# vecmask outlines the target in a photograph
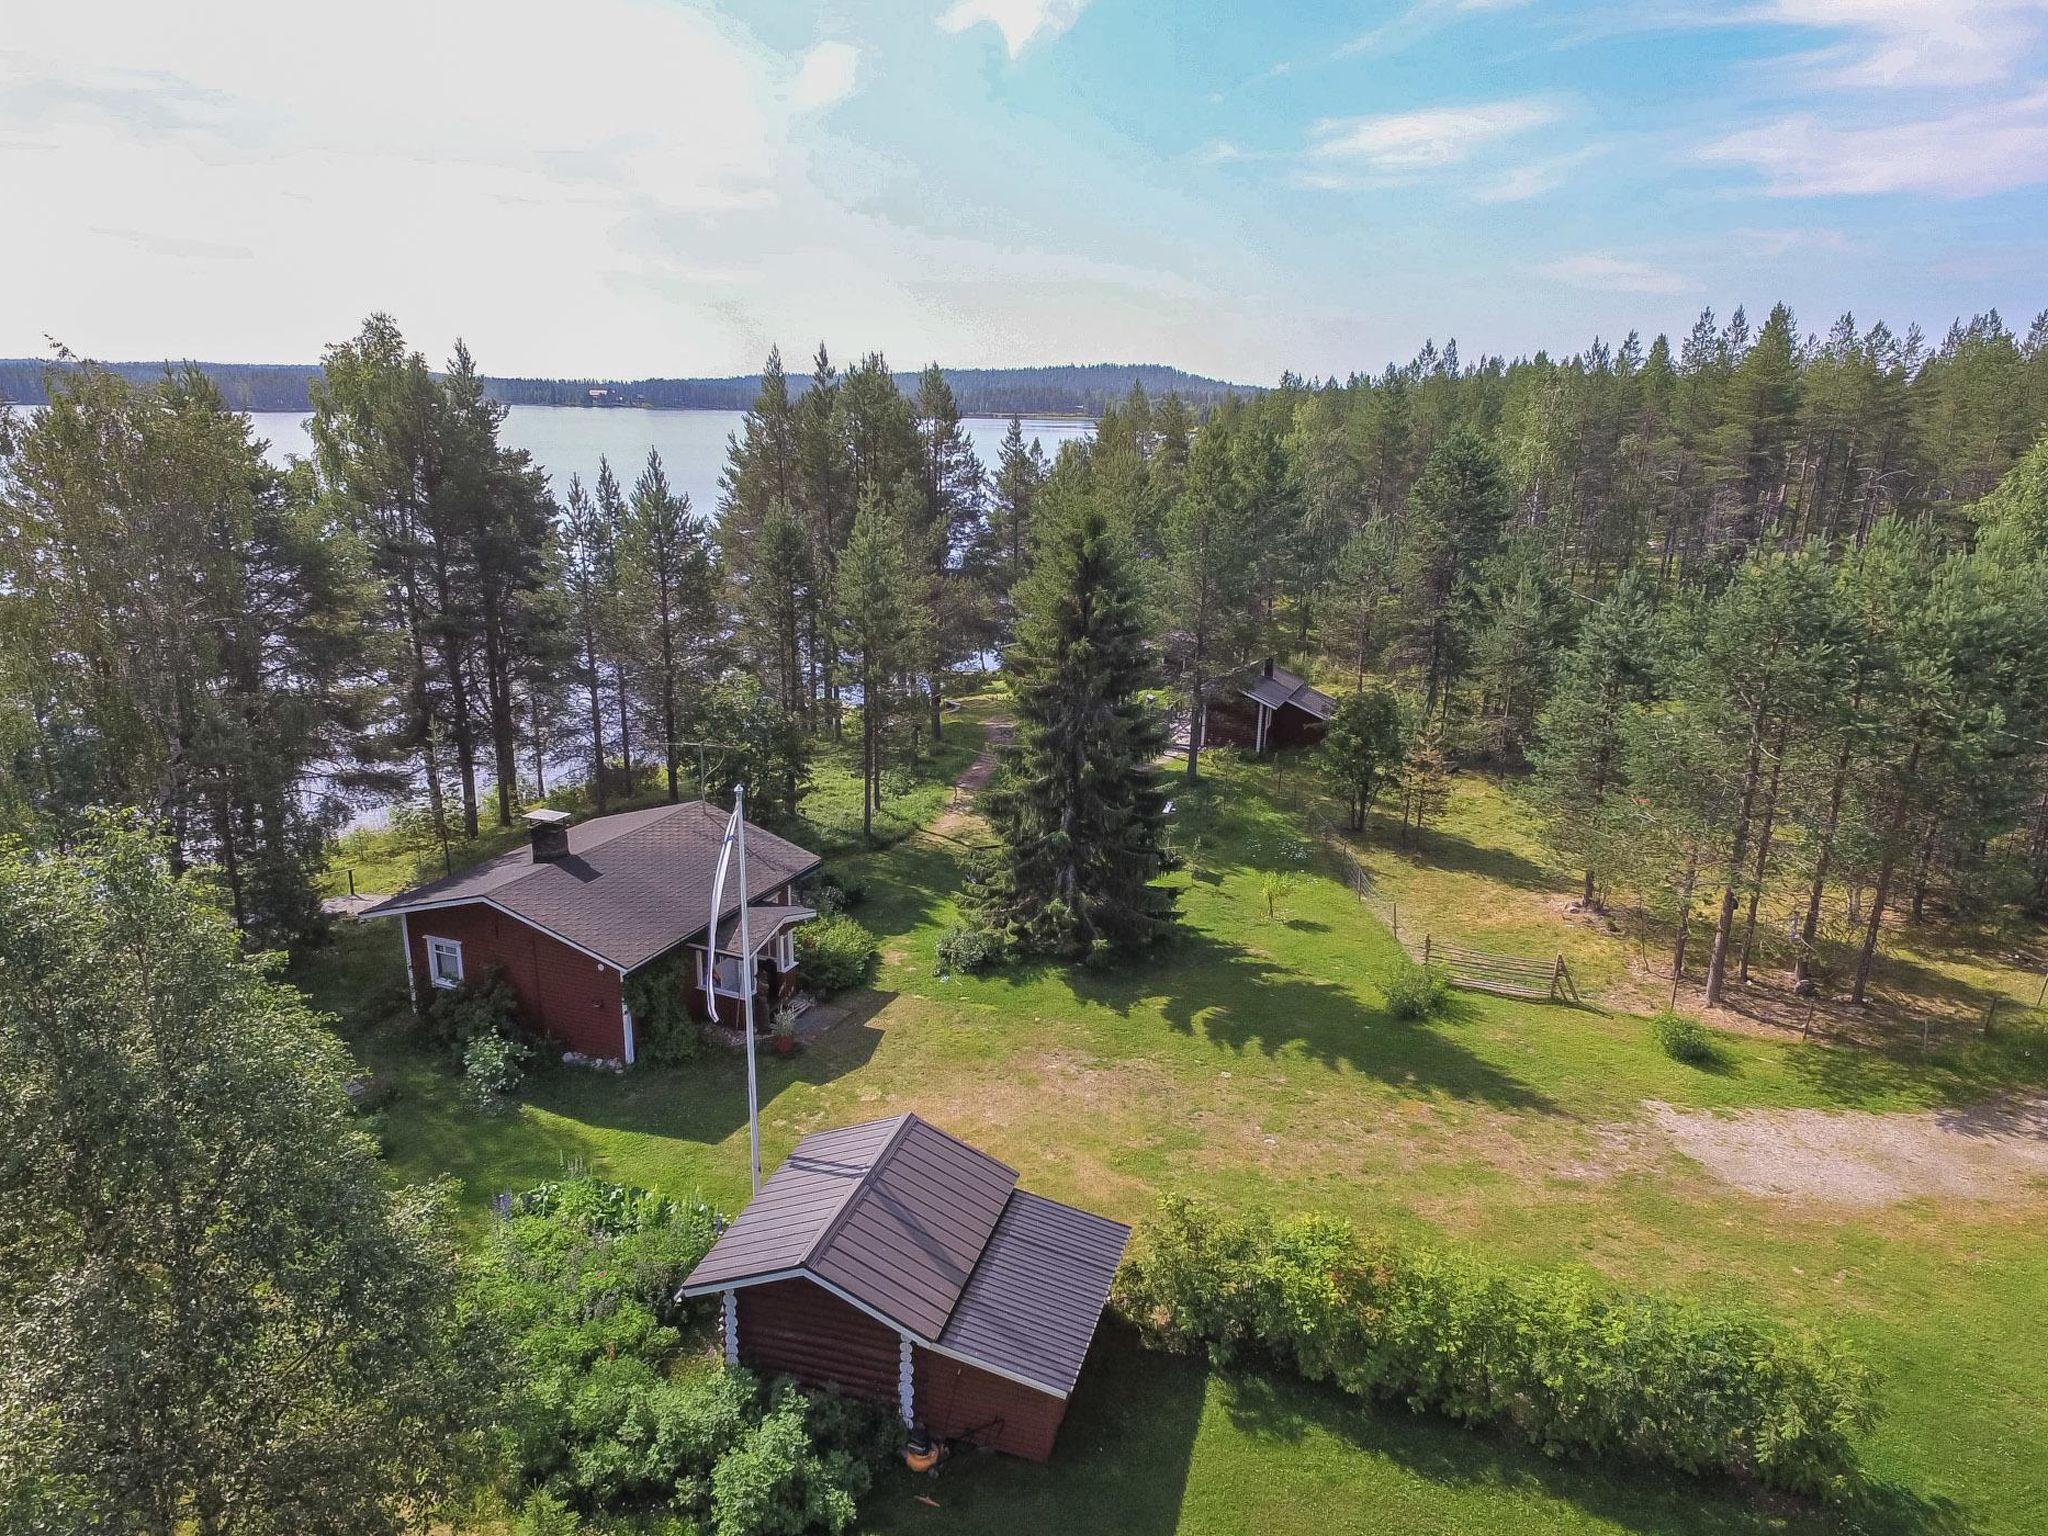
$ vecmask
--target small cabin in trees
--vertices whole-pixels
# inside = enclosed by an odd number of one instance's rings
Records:
[[[631,1064],[638,1052],[626,984],[635,974],[671,962],[692,1013],[708,1018],[714,996],[721,1019],[738,1019],[745,974],[739,944],[737,869],[728,874],[716,936],[710,936],[710,899],[729,813],[707,803],[690,801],[574,822],[561,811],[529,812],[527,842],[494,860],[395,896],[363,914],[398,920],[414,1000],[498,969],[509,980],[530,1023],[577,1052]],[[794,884],[819,866],[819,856],[749,823],[746,834],[749,940],[756,959],[756,1026],[766,1027],[777,1006],[794,999],[800,982],[792,933],[816,912],[795,902]]]
[[[1205,744],[1240,746],[1261,753],[1273,748],[1315,744],[1322,740],[1336,707],[1336,701],[1269,657],[1220,679],[1212,685],[1205,700],[1203,737]]]
[[[1018,1189],[1016,1171],[911,1114],[807,1135],[687,1278],[683,1296],[721,1295],[725,1359],[896,1409],[905,1424],[938,1439],[962,1441],[1040,1461],[1048,1460],[1130,1234],[1124,1225]]]

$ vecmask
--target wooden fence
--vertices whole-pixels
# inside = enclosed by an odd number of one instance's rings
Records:
[[[1425,934],[1420,955],[1421,964],[1441,967],[1454,986],[1522,999],[1580,1002],[1579,996],[1561,952],[1548,961],[1508,955],[1439,943]]]
[[[1582,1002],[1561,952],[1549,960],[1532,959],[1439,943],[1425,933],[1418,956],[1402,933],[1398,906],[1379,898],[1367,873],[1333,823],[1310,813],[1326,848],[1338,859],[1357,898],[1388,928],[1405,953],[1444,970],[1453,986],[1527,1000]],[[1297,794],[1293,802],[1298,811],[1307,809]]]

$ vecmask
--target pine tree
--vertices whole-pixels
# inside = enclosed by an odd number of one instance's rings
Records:
[[[595,504],[577,476],[571,475],[564,520],[565,574],[571,623],[578,648],[579,672],[588,703],[588,734],[591,756],[591,792],[596,813],[607,814],[608,804],[603,688],[600,641],[610,589],[610,549],[606,531]]]
[[[931,740],[940,740],[945,672],[966,653],[970,614],[954,565],[977,532],[981,516],[983,471],[962,427],[952,391],[935,362],[921,374],[915,406],[919,451],[919,516],[907,535],[927,586],[925,640],[926,652],[919,664],[925,675]]]
[[[664,746],[667,796],[678,801],[683,722],[700,698],[707,676],[703,651],[711,632],[712,570],[708,539],[691,513],[688,495],[671,491],[658,453],[652,450],[635,485],[622,555],[642,625],[646,673]]]
[[[1031,545],[1034,508],[1048,471],[1045,453],[1036,438],[1026,445],[1019,417],[1012,416],[1001,446],[986,534],[991,547],[981,562],[991,575],[1000,636],[1006,643],[1014,628],[1013,592],[1024,575]]]
[[[1101,946],[1126,953],[1153,944],[1173,929],[1173,897],[1155,883],[1164,869],[1164,792],[1153,764],[1165,745],[1163,724],[1139,695],[1153,680],[1140,592],[1101,507],[1088,498],[1073,506],[1041,509],[1041,537],[1033,569],[1020,588],[1018,633],[1006,661],[1018,713],[1015,741],[988,799],[990,821],[1001,844],[979,895],[984,918],[1016,951],[1076,959]]]
[[[846,547],[840,554],[834,589],[834,613],[841,651],[861,692],[862,838],[872,843],[873,817],[882,805],[882,774],[891,728],[905,715],[910,697],[900,682],[913,666],[923,640],[922,587],[914,578],[905,548],[903,518],[896,502],[871,485],[863,494]]]
[[[1618,866],[1626,835],[1613,826],[1613,800],[1626,783],[1625,734],[1630,711],[1652,699],[1659,684],[1655,635],[1647,582],[1640,572],[1631,572],[1593,609],[1560,667],[1557,685],[1538,720],[1534,798],[1545,813],[1552,845],[1575,860],[1583,872],[1582,901],[1590,907],[1598,905],[1602,880]]]
[[[1508,487],[1497,455],[1471,427],[1457,427],[1432,454],[1414,488],[1401,554],[1401,577],[1415,609],[1413,623],[1424,647],[1424,713],[1435,714],[1443,695],[1462,674],[1475,586],[1481,567],[1497,546],[1507,513]]]
[[[1219,412],[1194,439],[1184,490],[1169,512],[1167,524],[1164,603],[1171,655],[1181,674],[1188,720],[1186,775],[1190,782],[1198,778],[1206,695],[1217,674],[1243,661],[1257,622],[1252,604],[1258,571],[1252,514],[1232,460],[1233,417]]]

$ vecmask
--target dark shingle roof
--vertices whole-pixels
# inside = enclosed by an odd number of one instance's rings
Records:
[[[593,818],[568,829],[568,856],[536,863],[527,844],[476,867],[400,894],[370,909],[364,916],[388,916],[465,901],[484,900],[627,971],[643,964],[708,927],[711,888],[728,813],[701,801]],[[818,865],[817,855],[747,823],[747,887],[757,897]],[[721,916],[738,911],[738,881],[730,877],[721,901]]]
[[[1129,1233],[1122,1225],[1017,1190],[1015,1171],[911,1114],[807,1136],[687,1278],[683,1290],[692,1295],[803,1273],[837,1290],[903,1331],[952,1354],[1064,1396],[1077,1377]]]

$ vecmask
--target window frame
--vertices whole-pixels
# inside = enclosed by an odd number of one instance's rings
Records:
[[[452,989],[460,986],[466,975],[462,942],[458,940],[439,936],[427,936],[425,941],[430,984],[437,988]],[[452,957],[453,967],[452,978],[444,972],[443,960]]]

